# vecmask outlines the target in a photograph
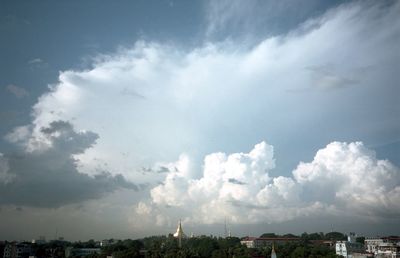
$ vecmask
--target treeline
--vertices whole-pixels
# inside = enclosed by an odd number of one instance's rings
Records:
[[[334,240],[339,241],[348,239],[346,238],[348,237],[344,234],[339,232],[331,232],[324,234],[323,232],[315,233],[311,233],[309,234],[305,232],[303,234],[299,235],[290,234],[278,235],[274,233],[265,233],[260,236],[260,237],[271,238],[300,238],[304,240]]]
[[[274,233],[265,233],[260,236],[260,237],[271,238],[299,238],[304,241],[319,240],[328,240],[339,241],[343,241],[347,240],[347,235],[340,232],[328,232],[330,233],[317,232],[309,234],[305,232],[300,235],[289,234],[279,235],[278,235]],[[364,244],[365,237],[357,237],[355,241]]]
[[[168,236],[155,236],[149,237],[139,240],[128,240],[120,241],[115,244],[102,248],[102,253],[99,257],[104,257],[112,255],[116,258],[141,257],[156,258],[187,258],[191,257],[195,258],[226,257],[248,257],[249,251],[246,247],[240,244],[240,239],[236,237],[222,238],[203,236],[193,238],[183,239],[182,244],[182,248],[178,247],[177,239],[170,235]]]
[[[240,243],[240,239],[236,237],[222,238],[218,237],[202,236],[183,240],[182,245],[179,249],[177,241],[172,235],[167,236],[157,236],[149,237],[139,240],[128,240],[120,241],[112,245],[102,248],[102,254],[90,256],[93,258],[103,258],[112,255],[116,258],[140,257],[153,258],[240,258],[246,258],[253,257],[258,258],[265,257],[269,258],[271,254],[271,246],[262,247],[257,249],[253,248],[248,248]],[[313,234],[307,235],[302,234],[302,241],[275,245],[275,251],[279,257],[291,257],[295,258],[300,257],[320,258],[324,257],[335,258],[337,257],[334,250],[322,245],[315,245],[307,239]],[[294,235],[288,236],[272,235],[268,233],[261,235],[265,237],[298,237]]]
[[[129,239],[115,241],[110,245],[101,247],[101,253],[86,256],[92,258],[104,258],[111,256],[118,258],[197,258],[259,258],[263,257],[270,258],[272,246],[265,246],[261,248],[248,248],[240,243],[241,238],[233,237],[224,238],[209,236],[202,236],[191,238],[183,239],[181,248],[178,247],[178,241],[171,234],[168,236],[155,236],[134,240]],[[304,233],[300,235],[288,234],[280,235],[273,233],[264,233],[259,237],[276,238],[299,238],[299,241],[292,241],[282,244],[275,243],[274,247],[278,257],[293,257],[291,258],[304,257],[318,258],[327,257],[337,257],[334,250],[322,244],[316,244],[317,240],[332,240],[334,241],[345,240],[347,236],[339,232],[331,232],[326,234],[322,233]],[[36,257],[65,257],[64,252],[66,247],[81,248],[99,248],[99,243],[93,240],[83,242],[52,241],[45,244],[32,244]]]

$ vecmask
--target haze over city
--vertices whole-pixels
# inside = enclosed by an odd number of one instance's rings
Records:
[[[357,232],[366,236],[400,235],[400,1],[296,1],[292,0],[148,1],[0,1],[0,240],[30,239],[45,236],[49,239],[61,236],[71,240],[117,238],[135,238],[173,233],[180,218],[187,234],[224,235],[225,222],[234,236],[252,236],[268,232],[300,234],[304,232]]]

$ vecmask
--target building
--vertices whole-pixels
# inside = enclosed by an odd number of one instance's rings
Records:
[[[378,246],[383,243],[384,243],[384,240],[381,238],[367,238],[364,240],[364,244],[367,252],[373,254],[378,250]]]
[[[255,248],[255,239],[258,239],[255,237],[247,237],[243,238],[240,242],[241,244],[246,246],[248,248]]]
[[[372,238],[368,238],[364,240],[366,250],[368,253],[380,258],[386,257],[391,258],[400,257],[400,237],[394,236],[390,236],[392,237]]]
[[[318,246],[325,246],[331,249],[335,248],[335,243],[337,243],[333,240],[325,240],[319,239],[321,240],[308,240],[308,241],[313,244],[311,245]]]
[[[0,258],[3,258],[5,246],[6,246],[6,242],[2,241],[0,241]]]
[[[79,248],[67,247],[65,250],[65,257],[84,257],[93,254],[99,254],[101,253],[101,249],[99,248]]]
[[[375,257],[380,258],[396,258],[400,257],[400,246],[398,243],[388,242],[383,242],[377,247],[374,253]]]
[[[365,248],[363,244],[356,242],[356,235],[354,232],[350,232],[348,236],[348,241],[337,241],[335,247],[336,254],[342,256],[346,258],[360,258],[369,257],[365,250]]]
[[[7,243],[4,248],[3,254],[3,258],[22,258],[29,257],[31,253],[32,249],[30,244],[24,243],[10,242],[12,243]]]
[[[364,245],[357,243],[346,241],[337,241],[335,247],[336,254],[342,256],[346,258],[353,258],[361,254],[365,253]]]
[[[104,247],[112,245],[118,242],[117,240],[113,239],[103,239],[105,240],[101,240],[99,244],[101,246],[99,247]]]

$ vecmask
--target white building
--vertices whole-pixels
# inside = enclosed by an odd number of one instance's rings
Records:
[[[383,243],[384,243],[384,240],[380,238],[368,238],[364,240],[364,242],[366,249],[367,252],[370,253],[374,254],[378,249],[378,246]]]
[[[377,248],[374,254],[375,254],[375,257],[380,258],[396,258],[400,257],[400,247],[399,243],[385,242],[383,243],[381,243]]]
[[[240,242],[241,244],[246,246],[248,248],[255,248],[255,240],[258,238],[254,237],[245,237],[247,238],[243,238]]]
[[[382,258],[395,258],[400,257],[400,238],[398,237],[384,237],[380,238],[368,238],[364,240],[366,251],[371,254],[375,257]]]
[[[353,257],[353,254],[357,254],[363,253],[365,252],[364,247],[365,246],[359,243],[354,243],[347,241],[337,241],[336,244],[335,248],[336,254],[342,256],[346,258],[352,258],[356,256],[354,255]]]
[[[275,253],[274,244],[272,247],[271,254],[271,258],[277,258],[276,251]]]

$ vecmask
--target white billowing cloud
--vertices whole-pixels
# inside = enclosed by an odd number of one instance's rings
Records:
[[[345,143],[333,142],[324,149],[319,150],[311,163],[300,163],[298,167],[293,172],[294,177],[297,182],[302,185],[304,198],[323,201],[330,204],[332,203],[341,206],[345,209],[353,210],[360,213],[368,214],[384,213],[389,214],[394,211],[398,215],[400,208],[399,202],[400,198],[400,170],[387,160],[377,160],[374,153],[365,147],[359,142],[347,144]]]
[[[203,177],[199,179],[188,178],[185,172],[177,170],[169,172],[164,182],[151,190],[152,201],[156,204],[161,205],[182,207],[192,203],[196,206],[204,201],[220,199],[229,202],[241,202],[253,199],[255,191],[269,181],[268,176],[265,171],[274,167],[274,162],[272,158],[272,147],[263,142],[258,145],[248,154],[238,153],[227,156],[223,153],[217,153],[211,154],[205,157],[204,164]],[[208,205],[201,207],[201,212],[208,213]]]
[[[155,226],[156,228],[165,227],[171,227],[174,222],[171,219],[166,213],[162,212],[159,208],[155,206],[142,201],[141,201],[135,206],[134,206],[132,210],[128,212],[129,215],[128,222],[130,226],[136,229],[147,231],[151,228]],[[134,214],[134,216],[131,215]]]
[[[25,151],[0,157],[0,203],[10,205],[58,207],[87,200],[97,201],[86,215],[92,224],[92,212],[105,212],[125,230],[124,218],[114,219],[130,206],[129,223],[146,231],[149,225],[175,225],[177,218],[198,223],[221,223],[225,216],[231,223],[250,223],[286,221],[305,216],[337,215],[339,221],[344,214],[358,218],[362,216],[379,219],[399,217],[399,169],[387,161],[377,160],[373,153],[358,143],[332,143],[318,153],[312,162],[300,164],[292,173],[274,176],[287,159],[302,160],[299,156],[311,157],[308,152],[336,139],[351,141],[356,138],[370,143],[393,142],[400,130],[399,80],[400,2],[386,4],[357,2],[340,6],[299,26],[288,34],[268,38],[255,31],[262,39],[254,44],[245,44],[241,41],[207,42],[192,49],[168,44],[142,41],[109,55],[97,56],[87,69],[61,71],[58,82],[39,98],[32,111],[32,123],[15,128],[6,138],[9,142],[23,146]],[[210,23],[217,19],[209,30],[211,34],[238,25],[234,20],[242,9],[236,2],[227,14],[224,2],[216,3],[218,10],[227,15],[210,14]],[[238,153],[261,139],[271,139],[279,156],[276,169],[272,146],[263,142],[247,153]],[[109,194],[127,188],[133,191],[114,198],[106,199]],[[254,26],[244,20],[249,16],[240,14],[243,31]],[[71,210],[58,208],[53,217],[58,219],[62,213],[71,214]],[[251,14],[259,6],[251,4],[244,11]],[[151,190],[145,193],[140,183],[148,185]],[[121,201],[118,212],[113,204],[117,201]],[[78,212],[68,225],[75,225]],[[100,204],[112,208],[97,209]],[[203,168],[197,163],[204,158]],[[45,221],[37,214],[37,221]],[[20,221],[13,224],[22,227]],[[260,21],[258,28],[265,25]]]
[[[164,182],[164,184],[157,187],[152,190],[151,193],[153,200],[157,203],[175,206],[180,206],[184,204],[186,197],[185,189],[187,188],[187,184],[189,172],[188,168],[189,164],[188,156],[184,155],[181,155],[179,160],[175,163],[166,165],[166,166],[170,172],[168,174]],[[168,195],[164,195],[163,192],[168,192]]]
[[[24,145],[27,151],[45,150],[51,147],[51,143],[42,130],[55,121],[69,121],[78,132],[91,131],[99,136],[96,145],[82,153],[74,155],[80,173],[95,175],[107,170],[114,175],[120,174],[137,183],[152,183],[165,179],[162,173],[142,173],[141,168],[152,167],[160,161],[172,161],[181,153],[186,153],[198,162],[204,155],[220,150],[237,150],[265,138],[271,139],[278,144],[280,150],[298,153],[331,141],[323,132],[329,128],[333,138],[350,139],[356,137],[362,139],[378,138],[391,141],[399,128],[397,121],[399,110],[397,98],[399,75],[394,65],[399,59],[398,43],[400,27],[398,16],[399,2],[387,7],[358,3],[343,6],[307,22],[289,34],[267,38],[252,46],[238,42],[208,43],[193,49],[182,50],[173,45],[140,41],[130,48],[120,49],[117,53],[95,57],[91,67],[84,70],[60,71],[59,82],[49,87],[49,92],[43,94],[33,108],[31,125],[17,128],[7,136],[9,141]],[[241,199],[227,187],[222,194]],[[293,128],[293,123],[303,133],[301,138]],[[354,122],[353,110],[357,110],[358,120]],[[224,159],[217,155],[213,160]]]
[[[170,171],[163,182],[151,190],[151,199],[148,203],[140,202],[137,207],[136,212],[138,216],[145,216],[149,219],[160,214],[176,218],[177,214],[183,216],[188,221],[208,224],[219,223],[226,218],[235,223],[279,222],[306,216],[332,215],[347,214],[347,216],[377,218],[394,218],[400,216],[400,169],[386,160],[377,160],[374,152],[366,148],[361,142],[349,143],[333,142],[317,152],[312,162],[299,164],[293,172],[292,177],[279,176],[272,179],[269,175],[269,171],[274,168],[273,147],[261,141],[248,153],[236,153],[228,155],[223,153],[215,153],[207,155],[204,160],[203,175],[198,179],[188,178],[183,171],[175,170]]]
[[[121,174],[137,182],[145,183],[164,179],[161,175],[148,173],[143,175],[139,172],[142,167],[151,167],[159,161],[173,160],[181,153],[195,154],[195,160],[218,149],[238,149],[265,138],[273,139],[283,151],[301,151],[298,146],[306,145],[305,149],[331,141],[325,134],[315,137],[318,133],[328,129],[334,133],[332,137],[349,138],[393,140],[393,132],[399,131],[399,124],[395,123],[399,110],[397,103],[398,89],[396,81],[399,77],[395,64],[399,58],[398,46],[400,26],[398,17],[399,3],[384,8],[378,5],[364,5],[360,3],[344,5],[304,24],[289,34],[265,39],[254,46],[243,45],[236,42],[208,43],[195,49],[181,50],[172,45],[138,41],[132,48],[121,49],[115,54],[96,57],[90,69],[61,71],[58,83],[50,87],[49,92],[41,96],[33,109],[33,121],[30,127],[31,135],[24,141],[28,150],[45,149],[50,146],[40,130],[57,120],[70,121],[78,131],[87,130],[97,133],[99,137],[96,146],[79,155],[75,155],[81,173],[93,175],[105,170],[113,174]],[[291,128],[294,123],[303,133],[303,137],[298,137]],[[13,139],[24,132],[20,127],[8,136]],[[354,122],[352,111],[356,109],[359,120]],[[317,133],[315,125],[319,125]]]
[[[138,214],[143,215],[149,215],[151,213],[152,209],[150,206],[143,202],[139,202],[135,210]]]

